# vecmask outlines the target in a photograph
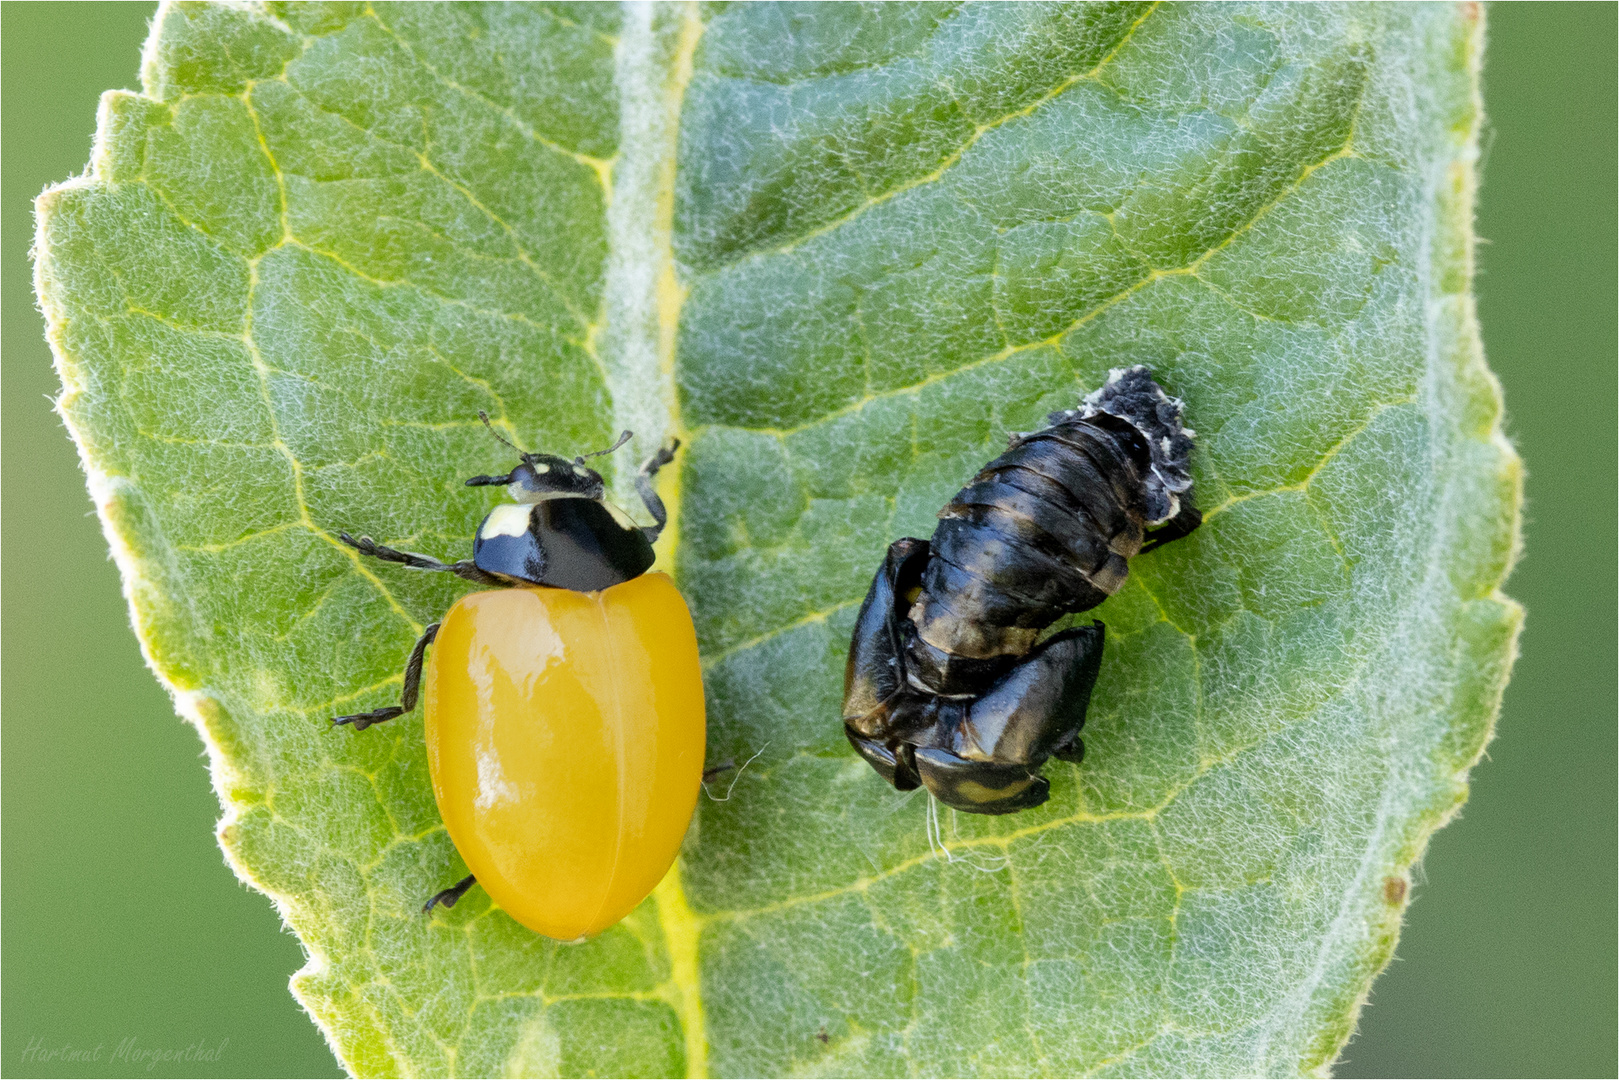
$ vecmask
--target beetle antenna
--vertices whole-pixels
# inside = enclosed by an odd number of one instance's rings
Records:
[[[478,417],[489,430],[489,434],[515,450],[517,455],[532,466],[534,462],[534,455],[513,442],[495,430],[494,424],[489,423],[489,413],[483,410],[478,410]],[[487,483],[506,483],[498,476],[486,476]]]
[[[480,409],[478,415],[483,424],[496,439],[516,452],[526,461],[530,458],[530,454],[522,449],[500,434],[493,426],[487,413]]]
[[[581,464],[588,458],[608,455],[620,448],[632,438],[633,433],[625,429],[613,445],[604,450],[588,453],[575,458],[575,464]]]

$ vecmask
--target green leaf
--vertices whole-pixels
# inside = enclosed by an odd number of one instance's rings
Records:
[[[1412,861],[1465,796],[1467,771],[1488,739],[1522,615],[1498,590],[1514,555],[1521,476],[1479,346],[1470,290],[1481,30],[1474,5],[712,6],[171,5],[159,12],[139,94],[107,94],[90,172],[41,196],[37,277],[74,434],[152,666],[207,741],[228,860],[275,903],[311,953],[292,988],[356,1074],[1296,1074],[1328,1070],[1396,940]],[[464,586],[359,559],[334,539],[341,529],[456,558],[494,497],[459,483],[506,460],[475,420],[480,408],[527,445],[573,454],[633,427],[638,455],[672,433],[688,445],[664,486],[677,520],[659,548],[694,607],[710,699],[710,760],[752,761],[723,802],[704,800],[676,872],[625,923],[583,946],[558,946],[520,928],[478,893],[427,919],[420,901],[464,873],[434,809],[417,716],[360,734],[328,728],[327,716],[394,702],[409,644]],[[1136,361],[1187,401],[1204,529],[1134,564],[1129,586],[1097,611],[1110,630],[1082,768],[1052,762],[1050,804],[1009,818],[959,816],[888,788],[847,748],[838,723],[842,665],[854,609],[890,540],[930,533],[936,510],[1004,441]]]

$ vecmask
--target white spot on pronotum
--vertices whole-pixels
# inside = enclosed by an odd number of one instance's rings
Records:
[[[541,475],[549,473],[551,469],[550,465],[541,463],[534,468],[535,473]]]
[[[531,509],[527,504],[503,504],[493,508],[479,533],[484,540],[499,536],[520,537],[528,531]]]

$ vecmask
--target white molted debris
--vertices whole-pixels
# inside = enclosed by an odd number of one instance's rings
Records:
[[[1124,420],[1142,433],[1151,454],[1151,474],[1147,482],[1149,509],[1155,512],[1147,523],[1151,528],[1161,525],[1180,513],[1182,502],[1179,496],[1192,487],[1189,459],[1195,433],[1183,425],[1184,402],[1166,395],[1145,366],[1111,369],[1104,386],[1086,397],[1077,415],[1083,419],[1105,414]]]

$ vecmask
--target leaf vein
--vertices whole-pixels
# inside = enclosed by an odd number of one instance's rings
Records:
[[[1098,63],[1084,72],[1072,73],[1027,105],[975,126],[974,133],[941,160],[931,172],[893,187],[865,201],[842,215],[793,239],[769,249],[750,251],[706,269],[694,277],[706,277],[741,263],[777,255],[788,254],[812,240],[842,228],[874,209],[910,191],[933,184],[943,179],[983,137],[1010,122],[1028,117],[1082,81],[1095,81],[1101,72],[1129,42],[1137,29],[1158,7],[1158,0],[1136,19],[1119,41]]]

